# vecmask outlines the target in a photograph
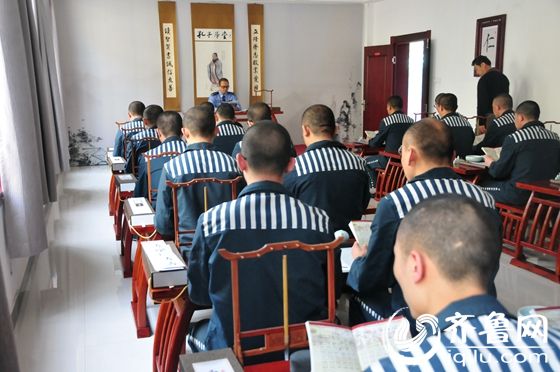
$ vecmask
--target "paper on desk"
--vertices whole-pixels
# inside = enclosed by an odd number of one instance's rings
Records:
[[[214,360],[195,363],[191,364],[195,372],[234,372],[234,370],[227,358],[218,359]]]
[[[172,252],[172,247],[167,244],[162,240],[158,240],[156,241],[150,241],[142,242],[142,249],[152,265],[154,271],[167,271],[181,269],[187,267],[184,263],[177,255]]]
[[[351,246],[346,248],[342,248],[340,249],[341,253],[340,262],[341,260],[341,268],[343,273],[345,273],[349,272],[354,259],[352,256],[352,250]]]

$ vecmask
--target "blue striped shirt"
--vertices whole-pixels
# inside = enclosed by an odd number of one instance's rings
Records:
[[[366,371],[509,371],[560,371],[560,330],[549,328],[546,340],[543,332],[540,336],[534,333],[536,321],[543,321],[542,318],[513,319],[496,299],[490,296],[481,295],[471,297],[452,303],[437,316],[439,329],[443,332],[439,335],[430,335],[420,343],[408,348],[408,350],[390,354],[369,367]],[[467,316],[466,321],[458,325],[456,315]]]

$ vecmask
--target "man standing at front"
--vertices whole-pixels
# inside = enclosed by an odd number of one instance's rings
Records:
[[[486,123],[486,117],[490,114],[492,114],[492,100],[498,95],[502,93],[509,93],[509,80],[503,73],[491,66],[491,61],[485,56],[479,55],[471,63],[474,69],[475,76],[481,77],[480,78],[477,85],[477,116],[485,117],[483,119],[479,119],[479,124],[484,126]]]

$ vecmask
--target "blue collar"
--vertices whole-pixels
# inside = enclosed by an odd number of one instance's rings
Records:
[[[238,126],[242,127],[242,125],[234,121],[227,119],[228,120],[224,120],[216,124],[216,126],[220,126],[225,124],[229,124]]]
[[[189,151],[198,150],[213,150],[214,146],[213,144],[206,142],[196,142],[198,143],[188,144],[185,152]]]
[[[527,128],[536,126],[544,128],[544,124],[541,122],[537,120],[536,121],[532,121],[525,124],[521,129],[521,130]]]
[[[442,117],[442,119],[447,118],[445,117],[460,116],[459,113],[455,112],[451,112],[453,113],[449,113]]]
[[[181,139],[177,136],[169,136],[171,137],[167,137],[162,143],[166,143],[174,141],[182,141],[182,139]]]
[[[426,172],[415,177],[409,181],[410,183],[422,180],[431,179],[445,179],[443,178],[452,179],[460,179],[461,177],[454,172],[452,168],[448,167],[439,167],[426,171]]]
[[[497,313],[503,313],[508,318],[514,318],[495,297],[488,295],[476,295],[460,300],[451,303],[437,314],[439,328],[443,331],[454,323],[445,321],[446,318],[454,316],[456,312],[462,315],[472,316],[476,317],[490,314],[493,310]],[[472,320],[472,317],[467,318]]]
[[[270,181],[259,181],[250,184],[245,187],[240,193],[238,197],[249,195],[255,193],[268,192],[266,193],[284,194],[289,195],[288,191],[282,184]]]
[[[305,152],[321,148],[333,147],[336,148],[347,148],[342,143],[332,140],[323,140],[321,141],[315,142],[311,144],[306,148]]]

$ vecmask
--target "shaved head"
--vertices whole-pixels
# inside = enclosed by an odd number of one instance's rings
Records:
[[[189,109],[185,114],[183,122],[183,126],[189,130],[192,134],[197,136],[208,137],[212,136],[215,130],[215,118],[213,112],[209,112],[208,108],[196,106]]]
[[[305,110],[302,116],[302,124],[309,127],[312,133],[316,135],[322,134],[326,134],[332,136],[335,134],[336,128],[334,114],[331,109],[327,106],[319,104],[311,106]]]
[[[284,171],[290,162],[291,156],[291,140],[288,132],[284,127],[269,120],[265,120],[257,123],[249,128],[243,138],[241,154],[247,161],[248,166],[254,171],[268,174],[283,175]]]
[[[501,240],[498,223],[495,212],[472,199],[454,194],[447,194],[430,198],[418,204],[405,216],[400,225],[397,235],[397,248],[404,257],[408,256],[413,249],[423,251],[435,264],[441,275],[452,282],[473,281],[485,288],[492,278],[492,274],[497,266],[501,250]]]
[[[418,150],[424,159],[437,163],[445,162],[450,164],[453,153],[452,136],[449,127],[440,121],[430,118],[425,118],[414,124],[407,130],[403,138],[403,144],[414,145]]]

